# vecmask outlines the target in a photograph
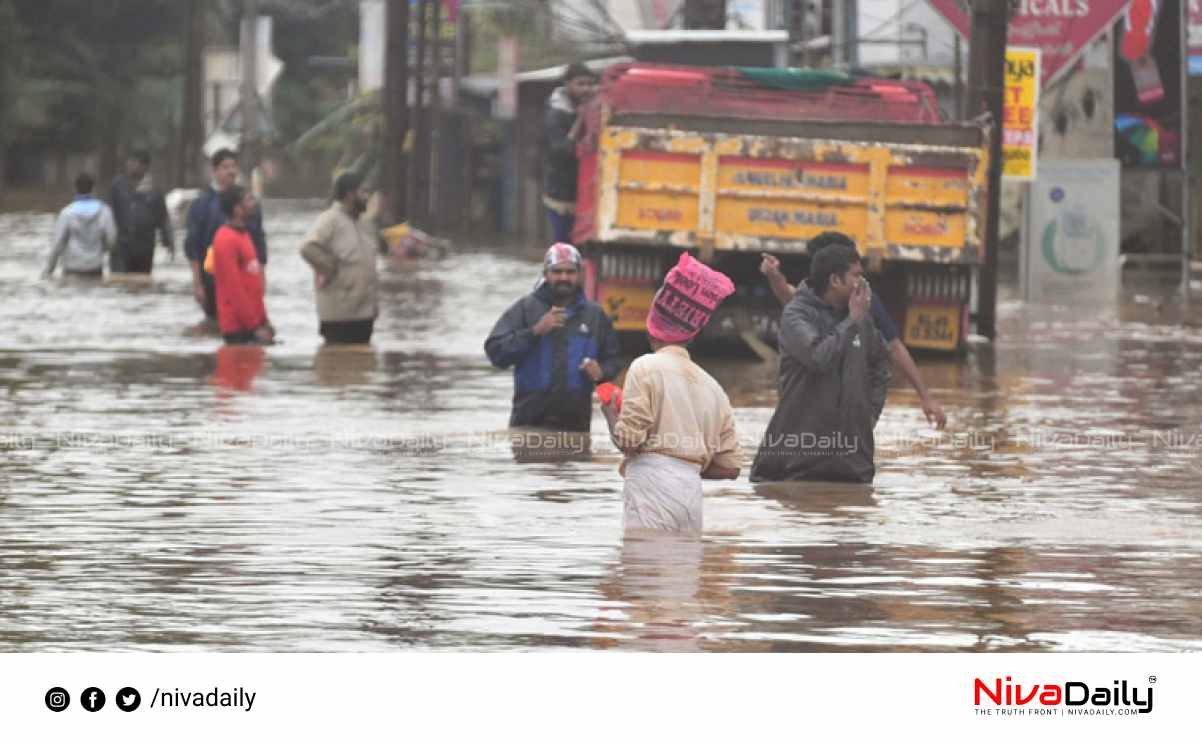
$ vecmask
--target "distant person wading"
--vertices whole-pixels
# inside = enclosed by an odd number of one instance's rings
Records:
[[[367,206],[367,199],[361,188],[362,178],[354,173],[345,173],[335,181],[335,201],[319,218],[303,241],[300,255],[314,270],[320,333],[329,344],[364,344],[370,341],[378,311],[378,237],[374,228],[363,215]]]
[[[212,181],[191,206],[187,219],[187,234],[185,242],[185,253],[191,265],[193,295],[209,320],[216,320],[218,311],[215,279],[204,267],[208,253],[217,232],[225,223],[226,219],[221,206],[221,194],[236,185],[239,177],[239,170],[236,153],[227,149],[221,149],[211,157]],[[246,230],[253,244],[261,270],[267,264],[267,242],[263,230],[261,212],[257,206],[255,212],[247,217]]]
[[[275,332],[268,319],[264,301],[265,290],[262,271],[248,227],[248,221],[258,208],[253,195],[236,185],[222,191],[219,202],[228,221],[216,232],[210,252],[212,272],[217,289],[218,321],[221,332],[227,344],[269,344],[274,342]]]
[[[148,274],[152,271],[157,234],[173,259],[175,254],[173,230],[163,194],[155,188],[149,169],[151,158],[146,151],[135,151],[126,159],[125,172],[114,179],[111,186],[110,201],[117,227],[117,245],[111,256],[111,271]]]
[[[51,277],[61,257],[64,275],[95,278],[103,278],[104,255],[115,246],[117,235],[113,214],[109,207],[93,195],[94,179],[90,174],[80,174],[75,181],[76,194],[74,200],[60,212],[56,225],[53,245],[42,277]]]

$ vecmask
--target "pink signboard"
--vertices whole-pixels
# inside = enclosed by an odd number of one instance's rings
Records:
[[[1042,53],[1042,69],[1041,84],[1045,87],[1070,70],[1087,46],[1110,28],[1127,7],[1131,0],[1018,0],[1015,11],[1010,18],[1007,42],[1008,46],[1038,47]],[[966,40],[970,35],[970,16],[968,10],[968,0],[928,0],[933,9],[947,20]]]

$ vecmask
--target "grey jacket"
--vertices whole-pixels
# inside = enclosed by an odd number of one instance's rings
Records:
[[[804,282],[783,311],[779,341],[781,355],[778,382],[779,401],[754,462],[750,477],[751,481],[817,480],[871,482],[875,474],[873,428],[883,409],[891,370],[887,349],[869,314],[857,325],[846,312],[827,305]]]
[[[373,319],[378,315],[378,276],[377,272],[378,244],[377,236],[364,218],[353,219],[340,204],[335,203],[321,215],[303,242],[300,255],[318,273],[326,276],[327,282],[316,290],[318,315],[321,321],[347,321]]]
[[[107,205],[94,197],[79,197],[60,212],[55,229],[54,243],[45,268],[46,275],[53,273],[61,257],[64,270],[76,272],[95,272],[103,269],[105,253],[111,250],[115,244],[117,235],[113,214]]]

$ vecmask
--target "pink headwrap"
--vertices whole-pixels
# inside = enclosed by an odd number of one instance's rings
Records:
[[[727,276],[706,266],[685,252],[675,267],[668,273],[663,285],[655,296],[647,320],[648,333],[656,340],[667,343],[685,343],[693,339],[709,321],[712,314],[719,304],[735,291],[733,283]]]
[[[550,246],[546,252],[544,258],[544,270],[550,269],[553,266],[562,263],[571,263],[580,268],[582,262],[581,255],[575,246],[562,242],[557,242]]]

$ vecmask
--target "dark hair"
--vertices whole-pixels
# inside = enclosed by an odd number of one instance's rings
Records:
[[[74,183],[76,193],[82,195],[91,194],[93,190],[95,183],[94,177],[87,173],[80,173],[76,178]]]
[[[855,249],[857,244],[851,237],[844,233],[837,231],[824,231],[807,241],[806,246],[806,251],[810,256],[814,256],[821,250],[829,245],[838,244],[849,246]]]
[[[236,152],[228,148],[222,148],[213,154],[210,160],[212,168],[216,168],[225,161],[230,159],[237,160],[238,156]]]
[[[860,263],[860,256],[852,245],[841,241],[831,243],[821,248],[813,258],[811,264],[808,282],[812,291],[819,296],[823,295],[829,287],[832,276],[841,276],[851,269],[853,265]]]
[[[134,149],[129,152],[128,159],[137,161],[148,167],[151,163],[151,157],[149,151],[142,149]]]
[[[351,171],[340,174],[334,183],[334,192],[335,200],[341,202],[347,195],[361,186],[363,182],[363,178],[358,173]]]
[[[234,208],[242,201],[246,194],[246,190],[242,186],[234,185],[220,193],[219,198],[222,211],[228,219],[233,216]]]
[[[579,77],[586,77],[590,79],[596,79],[597,76],[584,64],[580,62],[575,62],[568,65],[562,77],[562,83],[566,84]]]

